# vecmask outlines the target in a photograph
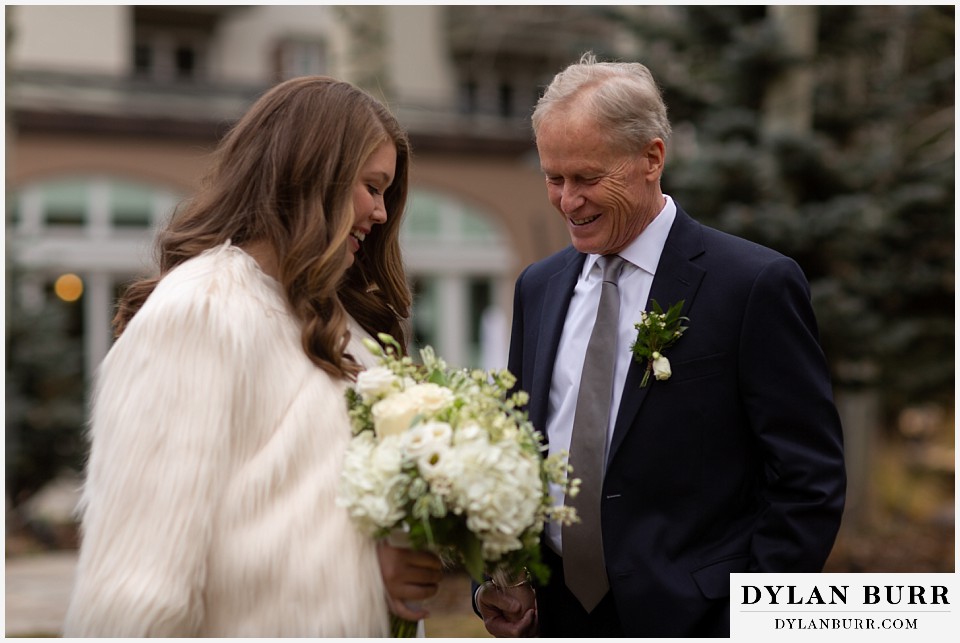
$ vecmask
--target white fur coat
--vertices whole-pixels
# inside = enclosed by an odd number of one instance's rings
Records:
[[[344,399],[344,383],[331,378],[310,362],[301,349],[299,326],[287,313],[279,284],[261,271],[252,257],[228,243],[180,265],[163,279],[111,350],[98,373],[90,430],[92,445],[82,503],[83,538],[75,586],[65,625],[65,636],[376,637],[388,634],[388,616],[374,542],[356,532],[346,512],[335,505],[341,459],[351,434]],[[357,341],[363,331],[353,323],[351,353],[370,357]]]

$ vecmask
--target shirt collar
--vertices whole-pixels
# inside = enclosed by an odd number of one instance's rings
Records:
[[[618,254],[630,264],[625,266],[625,270],[629,269],[629,265],[635,266],[654,276],[660,257],[676,215],[676,205],[670,195],[665,195],[665,205],[658,214],[643,231],[643,232]],[[580,278],[587,276],[602,255],[596,254],[588,254]]]

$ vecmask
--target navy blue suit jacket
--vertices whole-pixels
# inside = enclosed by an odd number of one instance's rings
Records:
[[[841,428],[804,274],[794,261],[774,251],[699,224],[678,208],[649,295],[665,309],[683,299],[688,330],[666,353],[672,365],[672,378],[640,387],[643,365],[631,363],[614,430],[603,487],[602,520],[605,561],[617,615],[626,636],[729,636],[729,573],[734,572],[820,572],[839,529],[846,483]],[[551,379],[564,320],[585,256],[570,247],[527,268],[517,280],[509,364],[521,388],[530,393],[529,415],[536,428],[545,431]],[[562,569],[554,556],[551,584],[537,590],[542,635],[591,635],[559,617],[578,608],[562,585]]]

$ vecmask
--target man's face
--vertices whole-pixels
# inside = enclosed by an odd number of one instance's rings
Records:
[[[537,137],[537,144],[550,202],[564,217],[572,243],[582,253],[611,254],[619,252],[635,239],[664,206],[659,184],[664,155],[664,145],[658,138],[638,152],[627,152],[610,144],[609,137],[590,117],[583,115],[575,109],[559,109],[541,124]]]

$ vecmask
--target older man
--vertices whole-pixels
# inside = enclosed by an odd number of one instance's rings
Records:
[[[734,572],[820,572],[832,547],[841,518],[845,487],[842,434],[805,278],[796,262],[774,251],[698,224],[660,187],[671,129],[660,92],[647,67],[636,63],[598,63],[589,55],[556,76],[536,108],[533,125],[549,200],[565,221],[572,246],[525,269],[516,284],[509,366],[530,396],[529,417],[545,432],[551,452],[569,450],[575,477],[583,479],[581,494],[561,500],[576,507],[582,522],[569,526],[547,525],[542,550],[552,578],[534,594],[484,583],[476,592],[476,604],[489,632],[498,636],[634,636],[729,637],[729,573]],[[665,346],[634,326],[655,302],[665,311],[679,303],[686,331]],[[657,354],[636,360],[630,349],[635,340]]]

